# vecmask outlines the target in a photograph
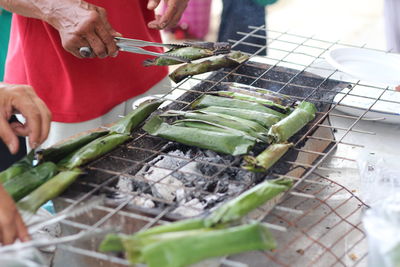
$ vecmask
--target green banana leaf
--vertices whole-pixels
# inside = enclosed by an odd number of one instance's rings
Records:
[[[228,97],[241,100],[253,102],[258,103],[264,105],[281,113],[286,114],[290,113],[291,109],[290,108],[274,102],[270,100],[258,97],[240,92],[228,91],[217,91],[218,96]]]
[[[276,242],[267,228],[267,227],[260,223],[254,223],[243,225],[225,229],[217,230],[210,230],[206,229],[182,232],[172,233],[156,236],[150,236],[154,239],[142,247],[139,255],[135,250],[131,254],[129,249],[132,244],[128,242],[125,245],[129,259],[134,263],[137,256],[139,256],[139,261],[146,263],[148,267],[184,267],[208,258],[218,257],[255,250],[270,250],[276,248]]]
[[[58,165],[61,169],[67,169],[71,170],[72,169],[83,165],[105,154],[114,149],[121,144],[130,139],[130,136],[124,134],[120,134],[114,133],[115,134],[110,134],[97,139],[89,143],[78,150],[74,152],[59,162]]]
[[[0,183],[2,184],[16,176],[23,173],[28,170],[32,169],[33,167],[32,161],[33,161],[34,156],[34,152],[33,149],[30,153],[14,164],[5,170],[1,172],[0,173]]]
[[[22,210],[27,211],[31,213],[35,213],[43,204],[52,199],[58,196],[68,188],[78,177],[83,172],[78,169],[72,169],[74,170],[61,172],[46,182],[41,185],[32,192],[17,202],[17,206]]]
[[[97,131],[81,136],[75,138],[67,141],[64,143],[57,145],[51,147],[43,150],[43,161],[51,161],[55,163],[59,162],[62,159],[78,149],[94,140],[108,134],[109,131]]]
[[[249,139],[242,135],[231,133],[231,134],[219,132],[214,132],[192,128],[170,125],[157,116],[153,116],[142,128],[147,132],[152,135],[161,137],[184,144],[212,150],[214,151],[232,155],[237,155],[246,154],[255,144],[254,140]]]
[[[256,138],[251,136],[245,132],[234,129],[224,126],[205,121],[190,119],[184,119],[182,120],[178,120],[173,123],[173,125],[178,126],[191,128],[195,128],[213,132],[217,132],[228,133],[228,134],[233,133],[240,135],[242,135],[252,140],[257,141],[257,139]]]
[[[292,113],[271,127],[268,133],[274,141],[276,143],[281,143],[286,141],[292,136],[304,127],[309,122],[315,118],[316,108],[313,103],[305,102],[301,102]]]
[[[181,116],[185,118],[195,120],[213,123],[214,124],[219,125],[243,132],[263,142],[268,142],[266,134],[269,131],[256,122],[224,114],[211,113],[207,112],[195,111],[179,111],[171,110],[162,114],[161,116]]]
[[[269,127],[278,122],[280,119],[277,115],[268,114],[256,111],[239,109],[237,108],[231,108],[215,106],[211,106],[201,109],[197,110],[201,112],[206,112],[219,114],[223,114],[232,116],[256,122],[263,126],[265,128],[269,129]]]
[[[163,100],[151,100],[142,104],[123,118],[117,122],[110,128],[110,132],[113,132],[121,134],[125,134],[129,135],[135,127],[136,127],[141,123],[164,102]]]
[[[240,109],[244,110],[255,111],[263,113],[270,114],[277,116],[282,119],[286,117],[287,115],[274,110],[263,105],[258,103],[241,100],[223,97],[214,96],[210,95],[204,95],[199,99],[192,103],[192,108],[204,108],[214,106]]]
[[[205,221],[205,225],[209,227],[219,224],[230,223],[236,222],[253,210],[263,205],[268,201],[272,199],[281,193],[288,190],[292,185],[292,181],[287,179],[277,179],[275,180],[267,180],[246,191],[237,197],[221,205],[208,216]]]
[[[45,162],[20,174],[5,182],[3,186],[8,193],[12,196],[15,201],[17,201],[24,197],[28,194],[47,181],[53,177],[57,172],[57,167],[54,163],[50,162]]]

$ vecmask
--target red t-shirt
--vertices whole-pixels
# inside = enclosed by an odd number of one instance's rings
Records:
[[[9,49],[4,80],[9,83],[28,84],[34,87],[38,95],[48,106],[52,112],[54,121],[71,123],[84,121],[96,118],[106,113],[115,106],[124,101],[145,92],[167,75],[167,67],[143,67],[142,62],[150,56],[121,52],[116,58],[96,59],[79,59],[63,49],[58,32],[51,26],[40,20],[14,15],[12,25]],[[148,1],[142,0],[115,0],[111,1],[99,0],[89,0],[88,2],[105,8],[110,22],[114,29],[119,32],[125,37],[157,42],[161,42],[160,33],[147,27],[147,23],[154,19],[154,13],[147,10],[146,6]],[[152,51],[163,52],[157,49]]]

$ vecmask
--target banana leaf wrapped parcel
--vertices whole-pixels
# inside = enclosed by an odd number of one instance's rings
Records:
[[[238,51],[235,51],[221,57],[216,57],[218,58],[211,59],[196,63],[191,63],[185,64],[181,66],[171,73],[169,76],[171,80],[177,83],[181,81],[190,76],[191,76],[208,72],[218,70],[222,68],[229,67],[235,67],[243,63],[249,59],[250,57]]]
[[[291,96],[280,93],[267,89],[240,83],[234,82],[222,82],[220,87],[222,91],[227,91],[234,92],[267,100],[274,102],[274,103],[286,106],[292,106],[297,100],[291,97]]]
[[[266,171],[274,165],[293,145],[292,143],[280,143],[278,144],[272,144],[266,149],[256,157],[245,155],[244,159],[246,163],[243,167],[244,169],[257,172],[260,171]]]
[[[230,51],[230,44],[225,42],[220,42],[216,43],[210,42],[185,42],[182,46],[178,46],[171,49],[164,54],[182,57],[191,60],[195,60],[212,56],[220,54],[229,53]],[[158,57],[150,60],[145,60],[143,63],[144,66],[163,66],[170,65],[181,64],[182,62],[162,57]]]
[[[187,145],[196,146],[201,148],[213,150],[214,151],[232,155],[240,155],[248,153],[255,143],[254,139],[250,139],[245,136],[234,133],[215,132],[193,128],[171,125],[165,122],[158,116],[154,116],[143,126],[143,130],[152,135],[161,137]]]
[[[288,115],[272,109],[266,106],[259,103],[251,102],[243,100],[224,97],[215,96],[211,95],[205,95],[193,102],[192,108],[200,108],[213,107],[217,106],[218,107],[235,108],[245,110],[255,111],[268,114],[274,115],[282,119]]]
[[[317,110],[314,104],[307,102],[301,102],[295,109],[292,113],[271,127],[269,131],[269,136],[273,139],[275,143],[281,143],[286,141],[305,126],[309,122],[314,119]]]
[[[225,127],[235,130],[243,132],[263,142],[267,142],[267,129],[262,126],[256,122],[240,118],[234,117],[230,115],[213,113],[204,111],[172,111],[168,111],[160,116],[181,116],[188,119],[199,121],[206,122]]]

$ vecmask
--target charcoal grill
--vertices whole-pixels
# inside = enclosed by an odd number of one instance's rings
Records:
[[[233,40],[234,46],[240,43],[259,49],[248,62],[231,70],[221,70],[210,75],[201,75],[187,79],[173,87],[170,93],[161,98],[169,100],[164,109],[187,109],[195,99],[208,92],[217,90],[222,82],[239,82],[291,95],[299,100],[306,100],[316,103],[318,108],[317,118],[293,138],[295,147],[267,173],[255,175],[240,169],[240,157],[232,157],[185,146],[152,136],[139,129],[132,134],[133,140],[87,166],[86,174],[65,193],[55,201],[56,211],[65,212],[102,195],[107,195],[105,203],[78,217],[60,222],[64,235],[76,233],[83,230],[116,227],[122,232],[128,234],[157,225],[193,215],[191,211],[175,212],[179,204],[177,199],[163,199],[154,194],[152,186],[163,183],[163,179],[172,175],[179,178],[187,189],[181,199],[188,197],[186,204],[196,198],[208,202],[202,206],[197,204],[187,205],[195,214],[205,212],[218,204],[239,194],[262,180],[277,177],[288,177],[296,181],[293,188],[268,205],[258,210],[251,218],[264,221],[269,225],[278,242],[278,249],[271,252],[251,252],[224,258],[220,261],[223,266],[365,266],[367,252],[365,235],[361,226],[360,216],[365,205],[353,192],[328,177],[329,173],[337,171],[325,163],[332,161],[344,161],[354,165],[355,160],[337,153],[342,147],[359,148],[363,145],[345,142],[345,137],[353,132],[364,134],[375,133],[356,129],[357,124],[365,119],[372,107],[388,89],[369,85],[360,81],[339,81],[340,72],[320,63],[328,49],[344,44],[302,36],[287,32],[268,31],[267,46],[261,46],[247,42],[249,37],[266,39],[265,27],[249,27],[249,33],[239,33],[244,37],[239,40]],[[103,254],[97,251],[101,236],[58,246],[54,261],[55,266],[126,266],[130,264],[120,255]],[[346,115],[336,110],[346,96],[351,96],[356,86],[365,86],[379,90],[379,96],[371,98],[371,106],[361,110],[360,116]],[[150,169],[163,171],[159,180],[151,182],[145,179],[145,172]],[[338,127],[330,125],[329,118],[343,118],[351,122],[346,127]],[[257,57],[268,47],[268,57]],[[169,160],[172,164],[156,164],[163,160]],[[334,137],[335,130],[341,133],[339,138]],[[218,197],[206,198],[217,193]]]

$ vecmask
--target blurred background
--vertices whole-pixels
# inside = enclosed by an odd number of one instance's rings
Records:
[[[309,37],[310,36],[324,40],[331,41],[339,41],[343,43],[379,49],[385,49],[384,23],[383,20],[383,0],[306,0],[278,0],[277,2],[266,7],[266,21],[268,29],[279,31],[287,31]],[[222,9],[222,0],[211,0],[210,21],[208,32],[205,36],[203,40],[212,41],[216,41],[218,34]],[[165,34],[166,41],[171,41],[190,38],[184,34],[184,29],[174,35],[170,32]]]

